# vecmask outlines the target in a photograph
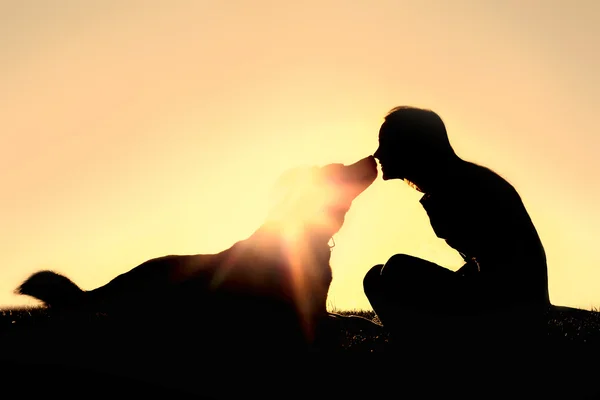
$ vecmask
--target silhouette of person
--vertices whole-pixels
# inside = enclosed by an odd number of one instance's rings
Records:
[[[393,255],[384,265],[380,264],[370,269],[364,278],[364,292],[385,328],[406,330],[409,316],[420,316],[420,323],[446,318],[467,320],[486,314],[500,312],[524,316],[522,322],[540,323],[533,316],[542,316],[549,303],[547,269],[545,253],[542,243],[518,193],[505,179],[486,167],[461,159],[451,147],[443,120],[434,111],[407,106],[393,108],[387,115],[379,131],[379,145],[374,155],[380,164],[384,180],[401,179],[423,194],[420,202],[427,214],[436,236],[443,239],[464,258],[465,264],[456,272],[425,260],[404,254]]]

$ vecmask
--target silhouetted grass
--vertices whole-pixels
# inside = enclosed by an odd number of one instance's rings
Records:
[[[374,312],[365,310],[340,310],[332,309],[332,313],[343,316],[355,316],[360,318],[353,318],[337,320],[333,319],[331,325],[331,345],[336,347],[335,350],[371,353],[377,351],[383,351],[390,335],[384,330]],[[33,332],[37,329],[63,323],[90,326],[99,326],[110,325],[111,321],[108,316],[100,314],[91,315],[87,314],[67,315],[54,313],[43,307],[25,307],[0,310],[0,333],[7,333],[24,330]],[[157,321],[169,321],[169,316],[157,315]],[[367,321],[373,324],[366,323]]]
[[[566,307],[553,307],[548,314],[547,336],[560,340],[600,343],[600,313],[596,307],[588,310]],[[66,320],[71,318],[78,323],[87,323],[102,324],[108,317],[100,314],[93,315],[81,314],[74,316],[68,316],[56,314],[43,307],[20,307],[22,308],[0,309],[0,332],[6,332],[18,327],[28,329],[45,326],[57,319]],[[338,326],[346,329],[344,333],[343,338],[339,344],[341,348],[349,349],[367,340],[388,340],[386,331],[382,326],[380,330],[374,328],[375,337],[370,337],[369,333],[365,333],[364,324],[356,324],[346,320]],[[373,311],[356,309],[350,310],[343,310],[331,308],[329,312],[344,316],[358,316],[381,326],[380,322]],[[169,316],[157,316],[157,319],[165,318]]]
[[[598,374],[595,368],[600,340],[600,313],[596,310],[585,310],[555,306],[548,314],[547,335],[552,345],[543,349],[547,355],[535,353],[542,350],[519,350],[523,360],[502,354],[504,349],[495,353],[480,352],[467,357],[459,352],[429,354],[422,343],[404,343],[402,353],[393,353],[393,337],[381,326],[372,310],[330,310],[333,314],[328,334],[329,356],[306,363],[302,357],[288,358],[283,366],[269,364],[269,356],[235,358],[218,344],[203,341],[192,333],[186,336],[169,332],[172,322],[169,315],[156,315],[156,323],[150,331],[124,332],[112,326],[109,316],[81,314],[61,315],[40,307],[0,310],[0,337],[6,362],[10,364],[13,379],[18,379],[22,371],[35,385],[25,383],[21,387],[47,394],[49,390],[64,395],[64,387],[73,383],[64,376],[77,376],[77,394],[84,388],[113,397],[155,395],[172,398],[175,392],[159,392],[166,386],[187,393],[201,394],[209,398],[240,398],[251,393],[264,397],[322,398],[313,391],[319,378],[328,384],[324,391],[339,398],[365,398],[360,389],[368,388],[371,394],[397,390],[401,382],[408,398],[414,398],[412,390],[423,390],[466,395],[492,389],[492,394],[517,392],[535,398],[588,398],[589,393],[597,394],[595,380],[583,378],[583,373]],[[357,361],[368,355],[393,355],[392,359],[372,366],[373,360]],[[456,375],[455,387],[440,385],[438,380],[449,374]],[[562,361],[561,345],[569,345],[570,360]],[[194,350],[194,346],[211,348],[211,357]],[[254,383],[250,386],[241,385],[239,380],[250,375]],[[281,392],[282,381],[289,387],[299,386],[291,392]],[[573,345],[585,345],[582,352],[573,353]],[[380,378],[387,372],[392,372],[393,377]],[[123,377],[134,383],[124,386]],[[331,383],[349,381],[341,386]],[[157,327],[163,327],[164,331],[152,331]],[[424,370],[429,381],[423,382]],[[36,373],[32,366],[42,366]],[[509,325],[511,321],[497,321]],[[375,381],[365,380],[370,375]],[[349,360],[345,354],[354,356]]]

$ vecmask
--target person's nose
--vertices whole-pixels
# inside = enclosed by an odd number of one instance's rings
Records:
[[[377,159],[379,160],[380,158],[380,148],[378,147],[374,153],[373,156]]]

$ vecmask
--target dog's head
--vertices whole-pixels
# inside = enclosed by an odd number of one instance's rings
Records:
[[[301,229],[315,235],[329,239],[342,227],[346,214],[349,210],[354,199],[358,196],[373,183],[377,176],[377,165],[374,157],[370,156],[350,165],[334,163],[319,167],[300,168],[288,171],[281,177],[276,187],[277,193],[275,204],[270,215],[270,220],[291,228]]]

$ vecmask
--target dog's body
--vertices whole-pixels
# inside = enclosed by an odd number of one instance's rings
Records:
[[[326,314],[326,298],[332,278],[329,241],[340,228],[353,200],[373,183],[377,175],[376,163],[371,156],[351,165],[331,164],[320,168],[314,167],[304,185],[290,183],[298,196],[288,197],[257,231],[248,238],[217,254],[173,255],[152,259],[115,278],[106,285],[90,291],[83,291],[67,278],[50,271],[41,271],[31,276],[17,289],[18,293],[35,297],[51,308],[98,312],[125,319],[143,315],[179,311],[191,318],[190,312],[219,323],[232,322],[238,328],[257,323],[271,322],[271,327],[299,327],[303,337],[312,340],[317,324]]]

